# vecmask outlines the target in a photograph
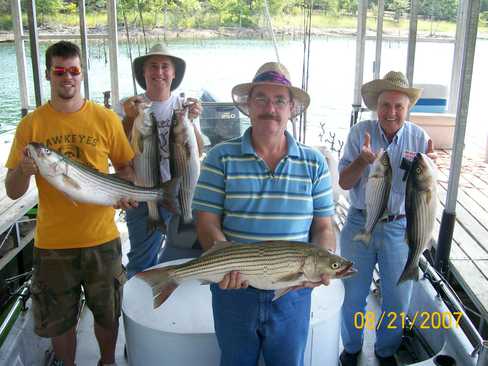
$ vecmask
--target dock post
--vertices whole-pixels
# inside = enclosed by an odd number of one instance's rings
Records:
[[[482,344],[480,348],[480,351],[479,356],[477,362],[477,366],[481,366],[488,365],[488,342],[486,339]]]

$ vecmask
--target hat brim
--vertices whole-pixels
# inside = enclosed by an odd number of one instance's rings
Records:
[[[164,56],[169,58],[172,60],[175,70],[175,77],[172,82],[170,88],[171,91],[175,90],[181,83],[183,79],[185,72],[186,68],[186,64],[184,60],[178,57],[168,54],[156,53],[149,54],[137,57],[133,62],[133,72],[138,83],[145,91],[147,87],[144,75],[144,70],[143,68],[145,60],[153,56]]]
[[[400,87],[394,84],[387,80],[378,79],[372,81],[365,84],[361,87],[361,93],[363,100],[365,104],[370,110],[375,111],[377,110],[378,97],[382,92],[387,91],[397,91],[407,95],[410,101],[409,108],[412,108],[416,103],[420,97],[423,89],[415,88],[406,88]]]
[[[294,103],[294,107],[291,113],[291,119],[298,115],[304,112],[308,107],[310,103],[310,96],[306,92],[299,88],[291,86],[284,85],[279,83],[267,82],[256,82],[252,83],[245,83],[236,85],[232,90],[232,98],[235,105],[241,112],[249,117],[248,100],[249,93],[253,87],[260,85],[272,85],[276,86],[285,87],[289,89],[292,95]]]

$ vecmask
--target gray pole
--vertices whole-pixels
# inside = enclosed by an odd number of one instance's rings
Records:
[[[455,113],[457,106],[460,83],[461,67],[464,43],[463,42],[463,38],[466,31],[466,18],[468,10],[468,1],[460,0],[457,13],[457,22],[455,40],[453,58],[453,62],[451,74],[451,80],[449,89],[448,112],[451,113]]]
[[[111,75],[112,103],[113,106],[119,103],[119,90],[118,67],[118,42],[117,23],[117,19],[116,0],[109,0],[107,3],[108,18],[109,48],[110,76]]]
[[[41,83],[41,74],[39,61],[38,36],[36,14],[35,0],[27,0],[28,9],[28,13],[29,35],[31,54],[33,74],[34,84],[34,90],[35,94],[36,106],[40,106],[43,101],[43,93]]]
[[[409,82],[409,85],[412,86],[413,84],[413,79],[415,60],[416,43],[417,33],[417,24],[418,4],[417,0],[411,0],[410,18],[410,22],[408,42],[407,60],[406,71],[406,76]]]
[[[457,105],[456,122],[448,185],[447,196],[439,232],[438,245],[436,253],[436,268],[444,274],[448,272],[449,258],[455,220],[455,212],[463,153],[470,94],[478,25],[478,21],[480,5],[480,0],[467,0],[467,15],[463,26],[465,30],[462,44],[464,44],[461,71],[460,87]]]
[[[28,113],[29,105],[29,97],[27,83],[27,71],[25,51],[25,43],[23,39],[23,30],[21,13],[20,0],[11,0],[12,17],[13,25],[13,30],[16,50],[17,68],[20,92],[21,110],[21,115],[24,116]]]
[[[88,45],[87,36],[86,21],[85,17],[86,13],[85,6],[85,0],[79,0],[79,10],[80,32],[81,44],[82,58],[81,63],[82,63],[84,90],[84,95],[86,99],[90,99],[89,78],[88,70],[89,66],[88,61]]]
[[[353,99],[351,120],[350,124],[351,126],[356,123],[360,108],[362,103],[360,90],[363,81],[364,61],[365,48],[366,30],[367,9],[368,1],[366,0],[359,0],[357,31],[356,52],[354,94]]]
[[[384,6],[384,0],[378,0],[378,10],[377,8],[378,14],[377,24],[376,43],[376,51],[374,65],[373,67],[374,79],[380,79],[381,65],[382,39],[383,28]]]

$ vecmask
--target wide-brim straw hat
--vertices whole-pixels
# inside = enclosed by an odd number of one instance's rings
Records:
[[[146,91],[146,82],[144,77],[144,73],[143,69],[144,63],[149,57],[154,56],[164,56],[168,57],[172,60],[175,71],[175,77],[171,83],[170,90],[172,91],[178,87],[183,79],[185,72],[186,68],[186,64],[184,60],[177,56],[171,53],[164,45],[160,44],[155,44],[149,51],[146,55],[140,56],[134,59],[133,64],[133,70],[137,81],[140,86]]]
[[[422,92],[422,89],[410,87],[406,78],[401,72],[394,71],[390,71],[381,79],[377,79],[364,84],[361,88],[361,94],[365,104],[370,110],[375,111],[377,108],[378,98],[381,93],[385,91],[397,91],[403,93],[408,96],[410,103],[409,108],[413,107],[419,99]]]
[[[232,92],[232,98],[234,103],[239,110],[247,116],[249,116],[248,101],[249,93],[253,87],[260,85],[272,85],[285,87],[289,89],[292,95],[294,103],[294,107],[291,113],[291,118],[292,118],[300,114],[306,110],[310,103],[310,96],[303,90],[291,85],[289,72],[284,65],[276,62],[269,62],[264,64],[258,69],[251,83],[247,83],[239,84],[233,87]]]

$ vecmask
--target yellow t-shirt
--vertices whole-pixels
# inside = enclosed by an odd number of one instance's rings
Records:
[[[23,148],[30,142],[43,143],[49,148],[57,151],[102,172],[107,173],[110,159],[114,165],[126,163],[132,159],[134,154],[124,133],[121,122],[115,113],[91,101],[86,101],[79,111],[72,113],[64,113],[54,110],[48,102],[23,118],[19,124],[16,133],[6,165],[8,169],[15,169],[21,160]],[[39,194],[39,206],[35,239],[35,247],[50,249],[80,248],[96,246],[117,238],[119,234],[114,221],[114,208],[89,204],[75,203],[60,191],[56,189],[40,176],[35,176]]]

